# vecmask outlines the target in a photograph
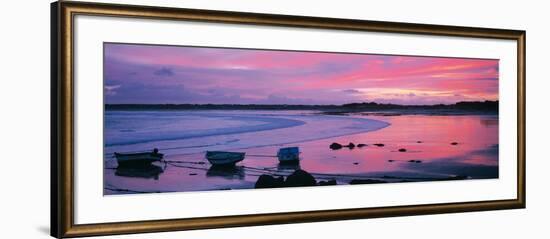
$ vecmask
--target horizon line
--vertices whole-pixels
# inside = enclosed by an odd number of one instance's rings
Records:
[[[194,105],[198,106],[205,105],[212,105],[221,106],[225,105],[230,106],[237,106],[235,105],[242,106],[341,106],[357,104],[373,104],[382,105],[405,106],[440,106],[442,105],[447,106],[456,105],[460,103],[498,103],[500,100],[485,100],[481,101],[460,101],[453,103],[447,104],[443,103],[433,104],[401,104],[389,103],[367,102],[356,102],[340,104],[253,104],[234,104],[226,103],[228,104],[206,103],[106,103],[103,105]]]

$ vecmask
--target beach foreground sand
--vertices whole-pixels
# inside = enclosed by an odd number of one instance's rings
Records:
[[[220,145],[192,148],[182,151],[178,149],[174,154],[167,153],[164,163],[157,163],[144,170],[126,170],[117,168],[115,160],[106,156],[106,168],[104,172],[106,195],[115,194],[157,192],[176,192],[254,188],[256,182],[261,175],[285,178],[297,170],[302,169],[309,173],[319,182],[333,182],[340,184],[431,181],[451,179],[483,179],[498,178],[498,115],[469,115],[453,116],[419,115],[377,116],[350,115],[338,117],[348,117],[354,120],[348,127],[374,122],[376,127],[352,129],[347,132],[339,132],[338,136],[309,140],[298,137],[292,140],[293,135],[288,132],[307,132],[310,128],[300,131],[300,126],[286,128],[279,137],[291,139],[290,143],[276,143],[265,146],[241,147],[238,143],[233,146],[221,145],[234,151],[246,152],[247,157],[233,168],[224,168],[212,167],[204,157],[204,151],[211,148],[218,149]],[[299,164],[281,165],[274,156],[280,147],[299,146],[301,151]],[[240,144],[252,140],[260,140],[270,130],[263,132],[249,132],[223,135],[227,140],[238,139]],[[328,146],[335,142],[345,145],[351,142],[355,145],[366,144],[359,147],[332,150]],[[383,143],[383,147],[374,145]]]

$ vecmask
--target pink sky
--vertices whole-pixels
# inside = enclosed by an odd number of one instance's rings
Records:
[[[242,49],[167,46],[119,44],[105,43],[104,48],[105,57],[104,66],[106,103],[141,103],[160,104],[164,103],[221,104],[338,104],[357,102],[369,102],[405,104],[444,104],[466,101],[498,100],[498,60],[384,55]]]

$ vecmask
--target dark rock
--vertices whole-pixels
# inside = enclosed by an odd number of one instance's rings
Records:
[[[381,143],[377,143],[373,145],[376,145],[374,146],[380,147],[384,147],[385,145]]]
[[[355,165],[356,165],[360,164],[357,162],[352,163]]]
[[[379,180],[367,179],[354,179],[352,180],[348,183],[352,185],[361,184],[371,184],[382,183],[386,183],[386,181]]]
[[[284,181],[283,177],[280,177],[276,178],[270,175],[268,175],[264,174],[260,176],[255,184],[255,188],[275,188],[282,187],[284,182]]]
[[[417,141],[417,143],[424,143],[421,141]]]
[[[417,160],[410,160],[407,162],[413,163]]]
[[[285,188],[286,187],[291,187],[310,186],[316,186],[317,184],[316,180],[315,179],[312,175],[305,171],[300,169],[295,171],[290,175],[289,175],[284,183]]]
[[[337,143],[333,142],[335,143],[332,143],[329,147],[330,149],[335,150],[341,149],[343,146],[341,144]]]
[[[452,142],[451,145],[458,145],[458,142]]]
[[[190,176],[194,176],[198,174],[196,173],[189,173]]]
[[[367,146],[367,144],[357,144],[357,147],[361,148]]]
[[[337,185],[336,180],[334,179],[330,179],[332,180],[324,181],[319,181],[318,185],[321,186]]]
[[[404,148],[401,148],[397,151],[401,152],[405,152],[408,151]]]
[[[415,163],[422,163],[422,161],[420,160],[415,160]]]
[[[349,149],[353,149],[355,146],[356,145],[350,142],[349,144],[344,147],[348,147]]]
[[[388,160],[388,162],[394,162],[396,160]]]

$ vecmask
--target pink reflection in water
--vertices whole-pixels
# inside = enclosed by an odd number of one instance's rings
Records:
[[[384,179],[389,177],[408,178],[437,178],[461,175],[476,179],[487,178],[498,178],[498,116],[443,116],[421,115],[405,115],[401,116],[352,116],[380,120],[390,123],[390,126],[376,131],[312,141],[289,145],[281,145],[244,149],[248,156],[237,168],[230,170],[217,170],[206,163],[203,154],[187,155],[168,155],[165,160],[184,161],[189,163],[168,164],[157,177],[130,177],[117,175],[115,169],[105,169],[105,188],[131,189],[131,191],[120,191],[104,190],[105,194],[132,193],[140,192],[195,191],[248,188],[252,188],[259,175],[266,173],[280,175],[287,175],[296,169],[300,168],[314,174],[319,179],[336,179],[339,184],[346,184],[355,176],[367,176]],[[276,155],[277,149],[286,146],[300,146],[301,160],[299,165],[293,166],[278,165],[277,158],[263,156]],[[361,148],[331,150],[328,146],[334,142],[345,144],[352,142],[357,145],[361,143],[369,145]],[[383,143],[385,147],[376,147],[373,143]],[[407,162],[418,159],[422,163]],[[399,152],[398,149],[406,149],[406,152]]]
[[[443,161],[477,165],[476,164],[498,166],[498,154],[491,154],[491,150],[498,146],[498,122],[497,117],[481,116],[420,116],[369,117],[391,123],[391,126],[372,132],[341,137],[308,143],[314,150],[304,151],[303,155],[305,159],[312,157],[318,160],[305,160],[301,163],[307,168],[316,171],[357,173],[390,171],[394,170],[413,171],[423,171],[421,166],[411,168],[407,160],[420,160],[424,163]],[[350,149],[326,150],[327,146],[333,142],[347,144],[348,142],[369,144],[367,147]],[[376,147],[373,143],[383,143],[385,147]],[[407,152],[399,152],[399,149],[405,149]],[[437,174],[442,172],[423,172]],[[451,142],[457,142],[457,145],[452,145]],[[360,163],[355,166],[352,162]]]

